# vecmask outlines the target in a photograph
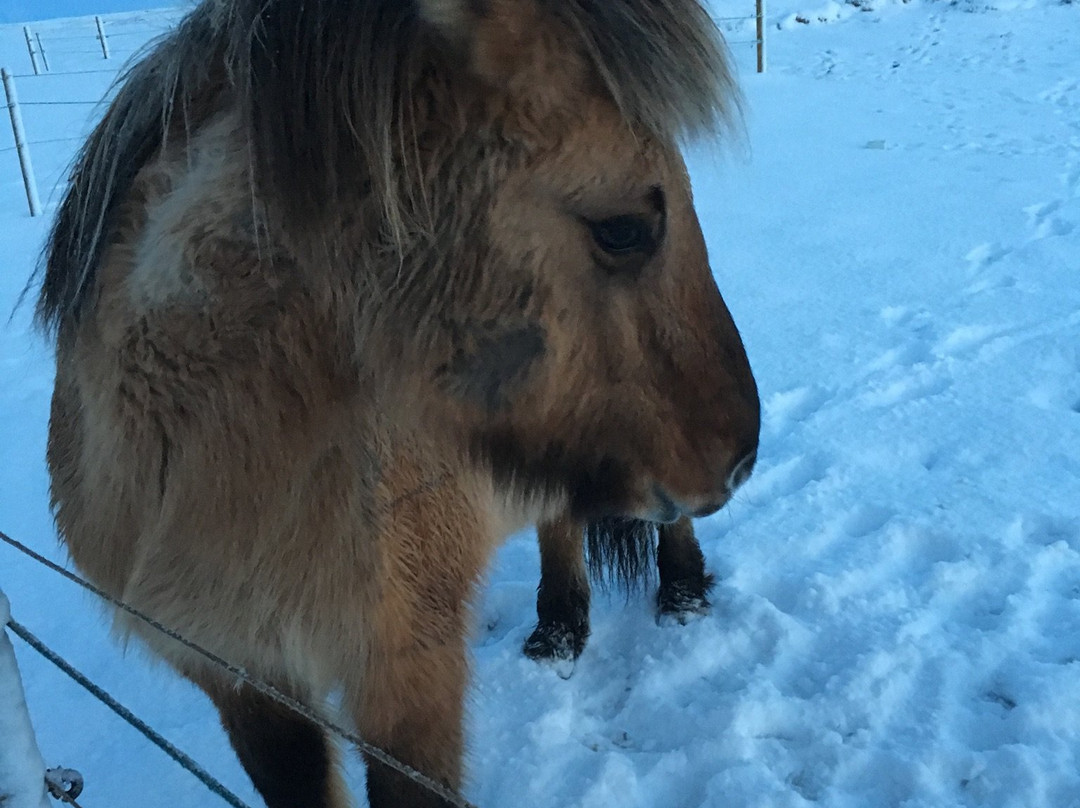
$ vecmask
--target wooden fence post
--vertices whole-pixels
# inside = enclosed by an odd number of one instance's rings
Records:
[[[0,72],[4,88],[18,156],[31,216],[35,217],[41,215],[41,207],[28,146],[25,135],[14,80],[9,71],[4,67]]]
[[[3,628],[10,618],[10,605],[0,589],[0,738],[4,739],[0,747],[0,793],[3,797],[4,808],[51,808],[47,793],[44,762],[35,738],[25,699],[25,693],[11,642]]]
[[[23,30],[34,74],[36,75],[40,74],[33,38],[29,27],[24,25]]]
[[[104,59],[108,60],[110,57],[108,42],[104,31],[104,27],[100,16],[95,16],[95,22],[99,39],[103,54]]]
[[[757,72],[761,73],[765,72],[766,66],[765,43],[765,0],[756,0],[756,21],[757,43]]]

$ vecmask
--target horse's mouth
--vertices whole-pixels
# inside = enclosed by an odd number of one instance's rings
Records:
[[[654,502],[646,518],[653,522],[664,523],[673,523],[683,516],[698,518],[708,516],[720,510],[730,498],[730,494],[725,494],[722,499],[710,502],[695,507],[677,502],[670,496],[659,485],[654,483],[652,487],[652,494]]]
[[[661,523],[673,523],[681,516],[682,512],[673,499],[669,497],[659,485],[654,483],[652,487],[652,494],[655,501],[647,519],[651,521]]]

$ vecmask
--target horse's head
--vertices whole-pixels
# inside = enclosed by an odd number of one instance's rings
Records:
[[[456,272],[450,306],[440,315],[445,339],[435,354],[438,387],[462,406],[470,446],[508,489],[563,501],[578,515],[626,514],[662,520],[714,512],[749,474],[756,454],[760,417],[757,389],[740,336],[713,279],[683,160],[676,145],[679,133],[707,128],[729,114],[733,93],[719,36],[696,0],[599,0],[557,4],[531,0],[425,0],[423,16],[481,90],[470,109],[486,163],[472,169],[486,189],[472,211],[479,273]]]

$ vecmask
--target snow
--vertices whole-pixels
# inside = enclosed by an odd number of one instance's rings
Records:
[[[468,798],[480,806],[863,808],[1071,808],[1080,802],[1080,182],[1080,7],[1055,0],[863,3],[775,0],[769,11],[769,73],[755,75],[751,46],[736,47],[747,104],[745,145],[728,151],[701,143],[687,151],[698,207],[721,289],[740,327],[761,389],[764,418],[758,470],[727,509],[696,523],[708,566],[719,577],[712,614],[683,626],[657,625],[648,598],[595,595],[591,641],[569,680],[524,658],[519,649],[533,626],[538,557],[531,532],[512,537],[498,554],[476,605]],[[133,647],[125,653],[110,637],[105,610],[74,587],[0,546],[0,579],[20,620],[252,804],[259,804],[204,697]],[[22,645],[16,648],[39,741],[49,761],[80,769],[86,779],[83,805],[209,805],[203,787]],[[52,532],[43,457],[52,370],[49,348],[31,331],[25,304],[0,325],[0,528],[59,561],[65,557]],[[0,130],[0,306],[11,310],[33,266],[46,223],[28,218],[8,133]],[[109,76],[19,79],[21,100],[95,99],[107,88]],[[26,107],[24,115],[32,142],[84,133],[91,107]],[[75,143],[40,146],[33,152],[43,199],[49,200]],[[0,27],[0,62],[22,74],[29,70],[21,26]],[[57,42],[54,58],[68,69],[100,68],[100,55],[63,55]],[[86,21],[49,22],[48,30],[85,31]],[[123,18],[150,28],[164,17],[134,13]],[[352,758],[348,776],[360,790],[362,767]],[[732,40],[750,38],[748,23],[733,25]],[[748,8],[715,5],[716,14],[750,13]]]

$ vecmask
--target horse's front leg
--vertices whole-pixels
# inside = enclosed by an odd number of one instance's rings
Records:
[[[674,523],[659,525],[659,538],[657,552],[657,563],[660,580],[657,601],[660,618],[670,617],[682,624],[693,615],[706,613],[710,606],[708,595],[714,584],[714,577],[705,570],[704,558],[689,518],[682,517]]]
[[[394,573],[386,579],[355,680],[346,682],[345,697],[362,738],[455,793],[462,781],[464,699],[468,673],[466,640],[469,611],[467,602],[477,575],[445,557],[437,557],[430,543],[416,543],[408,559],[392,558],[387,567]],[[451,804],[419,783],[367,755],[367,789],[371,808],[445,808]],[[415,544],[412,535],[397,547]]]
[[[349,804],[337,767],[334,747],[323,730],[307,719],[246,684],[239,685],[218,673],[203,671],[196,674],[184,673],[209,695],[220,713],[222,724],[239,759],[268,808],[346,808]]]
[[[541,560],[541,577],[538,589],[537,604],[538,624],[524,644],[524,653],[532,659],[552,661],[560,665],[560,671],[567,667],[566,676],[572,669],[572,664],[583,651],[590,632],[589,620],[590,590],[583,555],[583,525],[564,517],[557,520],[540,524],[537,530]]]
[[[461,785],[463,742],[463,704],[467,670],[463,636],[427,647],[417,646],[387,650],[372,649],[376,658],[368,662],[360,708],[357,712],[356,721],[363,739],[455,793]],[[367,765],[367,791],[371,808],[448,808],[451,804],[420,783],[365,754]]]

